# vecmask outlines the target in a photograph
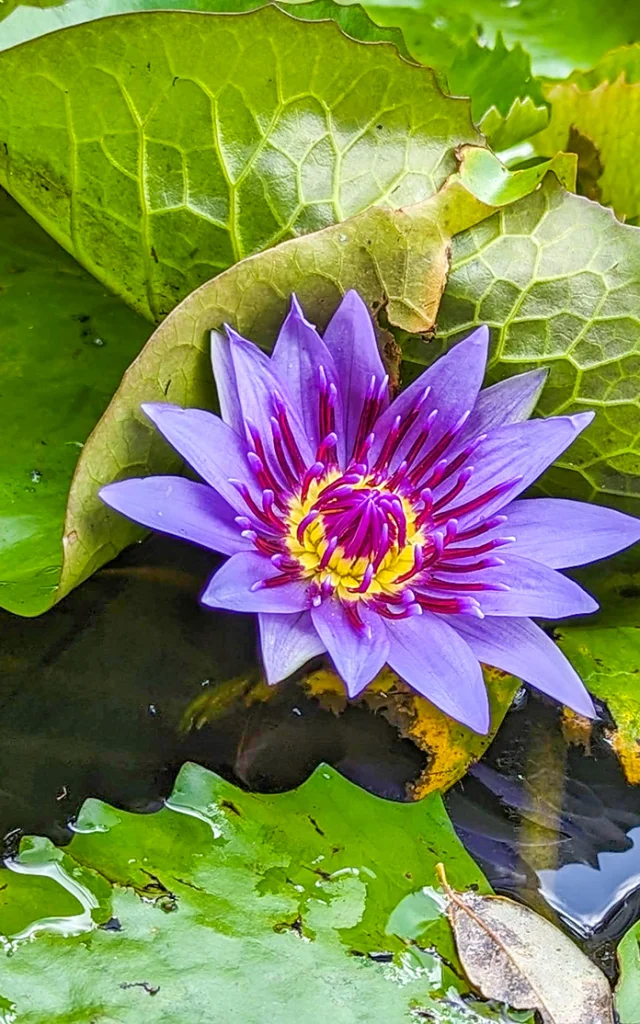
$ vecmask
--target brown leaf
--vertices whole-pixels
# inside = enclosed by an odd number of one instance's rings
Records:
[[[447,883],[443,866],[439,865],[437,870],[449,901],[448,914],[454,933],[460,959],[469,979],[485,997],[506,1003],[516,1009],[538,1010],[544,1024],[614,1024],[611,989],[604,975],[571,940],[552,924],[526,907],[502,897],[456,892]]]

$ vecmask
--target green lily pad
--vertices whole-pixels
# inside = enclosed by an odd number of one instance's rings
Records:
[[[111,398],[123,372],[147,337],[149,325],[90,276],[0,189],[0,292],[2,296],[0,375],[0,430],[3,454],[0,470],[0,606],[25,615],[35,615],[51,605],[60,579],[64,512],[71,478],[86,438]]]
[[[401,207],[431,196],[455,168],[455,147],[479,139],[471,122],[468,102],[443,96],[432,71],[402,60],[392,45],[362,45],[345,36],[333,21],[302,22],[271,6],[245,14],[147,11],[79,25],[0,53],[0,183],[100,281],[150,319],[160,319],[197,286],[244,257],[287,239],[340,221],[373,205]]]
[[[323,765],[298,790],[276,795],[247,794],[198,766],[185,765],[164,810],[143,816],[116,810],[94,799],[86,802],[77,820],[75,837],[63,853],[46,840],[24,840],[18,860],[3,871],[0,918],[6,953],[0,989],[17,1022],[86,1024],[99,1019],[135,1024],[151,1019],[173,1024],[200,1024],[214,1008],[221,1021],[240,1015],[245,1024],[260,1024],[274,1011],[282,1021],[303,1020],[309,1024],[370,1024],[372,1018],[394,1024],[422,1015],[442,1024],[476,1018],[464,1015],[459,993],[468,993],[445,913],[436,908],[416,938],[415,914],[406,915],[406,898],[436,883],[435,864],[443,860],[455,885],[488,891],[487,883],[456,837],[438,795],[416,804],[397,804],[369,795]],[[478,1003],[477,1020],[501,1019],[488,1005]],[[26,894],[31,894],[31,921],[25,921]]]
[[[593,409],[598,413],[593,423],[544,477],[540,487],[546,493],[615,505],[636,515],[640,507],[640,319],[638,306],[640,271],[640,229],[619,223],[612,213],[597,204],[565,192],[553,175],[548,175],[537,190],[454,238],[450,272],[438,316],[438,342],[429,346],[419,341],[405,343],[404,358],[428,363],[471,328],[485,322],[492,330],[493,345],[489,365],[489,376],[495,380],[539,366],[549,367],[549,377],[538,406],[539,414],[554,415]]]
[[[640,1001],[640,922],[636,922],[627,932],[617,947],[617,954],[620,970],[620,975],[615,996],[615,1005],[619,1018],[620,1024],[637,1024]]]

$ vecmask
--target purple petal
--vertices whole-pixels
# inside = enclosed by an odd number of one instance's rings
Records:
[[[289,421],[300,452],[306,464],[310,465],[314,460],[315,453],[310,444],[299,410],[290,392],[285,378],[280,375],[273,364],[257,346],[238,335],[232,328],[227,327],[238,388],[238,392],[244,419],[253,423],[259,432],[267,450],[271,450],[271,419],[275,413],[274,396],[279,393],[287,407]]]
[[[495,619],[476,620],[468,616],[458,616],[446,617],[455,630],[463,637],[479,660],[487,664],[519,677],[578,713],[590,717],[595,717],[595,711],[592,701],[583,684],[571,665],[553,641],[536,625],[527,618]]]
[[[328,383],[336,388],[336,431],[338,438],[340,464],[345,466],[344,418],[338,373],[331,353],[313,325],[306,320],[297,299],[293,294],[290,310],[283,324],[273,351],[271,362],[281,379],[286,380],[295,408],[301,412],[305,430],[315,452],[323,439],[320,435],[319,422],[319,397],[320,367],[323,368]]]
[[[586,412],[571,416],[539,419],[505,425],[491,432],[477,447],[470,460],[474,468],[473,475],[450,510],[452,515],[461,520],[465,527],[500,510],[535,481],[575,439],[593,419],[593,413]],[[503,491],[469,512],[457,515],[457,509],[489,492],[498,485],[504,484],[514,479],[513,487]],[[450,481],[438,486],[435,493],[437,499],[450,487]]]
[[[229,482],[229,478],[236,478],[246,483],[254,495],[259,494],[246,460],[246,445],[242,438],[218,417],[206,411],[195,409],[183,409],[174,404],[142,404],[143,410],[170,444],[177,450],[196,472],[234,508],[243,514],[248,514],[245,504],[235,487]]]
[[[505,565],[485,569],[480,572],[471,573],[470,580],[502,585],[509,588],[505,591],[486,591],[472,594],[479,600],[481,608],[485,615],[507,616],[531,616],[552,619],[592,613],[598,609],[598,603],[576,583],[551,568],[529,559],[510,554],[508,549],[502,549]],[[460,593],[464,594],[464,575],[456,575],[455,579],[460,588]]]
[[[262,658],[267,681],[270,685],[277,683],[291,675],[311,659],[323,653],[326,649],[314,627],[309,612],[304,611],[296,614],[277,614],[263,613],[259,614],[259,623]]]
[[[372,460],[378,454],[397,416],[405,417],[428,388],[432,389],[421,406],[421,412],[392,461],[392,466],[399,463],[435,409],[439,411],[430,429],[429,440],[430,445],[436,443],[445,432],[455,425],[462,415],[472,410],[476,402],[485,372],[489,339],[489,330],[482,326],[444,354],[415,381],[397,396],[389,408],[379,418],[374,427],[376,439],[371,451]]]
[[[330,598],[311,610],[312,621],[332,660],[338,673],[344,681],[350,698],[356,696],[373,679],[386,663],[389,646],[386,628],[380,617],[365,609],[360,612],[367,631],[357,631],[348,618],[341,602]]]
[[[451,717],[481,734],[488,733],[490,722],[489,704],[479,662],[466,642],[442,617],[426,612],[421,615],[389,622],[387,629],[390,642],[388,661],[391,667],[413,688]]]
[[[528,420],[534,410],[543,388],[548,374],[546,368],[512,376],[480,391],[476,404],[460,436],[460,446],[470,439],[506,424]]]
[[[258,612],[289,613],[298,612],[308,607],[308,585],[300,580],[270,588],[250,589],[258,582],[276,576],[279,572],[267,558],[255,552],[234,554],[211,578],[201,597],[201,602],[209,607],[222,608],[234,611],[254,613]]]
[[[212,330],[210,334],[211,359],[221,414],[223,421],[244,437],[244,431],[241,407],[239,397],[235,369],[233,365],[229,340],[223,334]]]
[[[381,384],[386,374],[380,355],[369,310],[357,292],[352,290],[346,293],[325,332],[323,339],[334,359],[343,400],[346,449],[347,455],[351,456],[366,393],[372,377]],[[388,405],[388,399],[385,399],[383,409]]]
[[[242,537],[235,521],[236,511],[210,487],[176,476],[157,476],[159,477],[135,478],[111,484],[101,489],[100,497],[110,507],[142,525],[195,543],[223,554],[233,554],[250,548],[250,542]]]
[[[514,502],[502,510],[509,520],[498,529],[501,536],[515,536],[515,543],[509,546],[508,552],[533,559],[553,568],[561,568],[586,564],[608,556],[640,541],[640,520],[608,508],[571,500],[541,498]]]

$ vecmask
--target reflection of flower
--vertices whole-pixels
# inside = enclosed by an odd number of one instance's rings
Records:
[[[364,688],[387,662],[409,684],[453,717],[482,733],[489,728],[488,703],[479,661],[521,677],[584,715],[593,714],[591,699],[562,653],[527,616],[555,619],[594,611],[596,601],[556,570],[603,557],[640,539],[640,521],[608,509],[560,499],[514,500],[557,458],[592,419],[592,412],[526,422],[545,378],[542,370],[515,376],[480,392],[487,357],[488,331],[482,327],[444,355],[391,403],[369,313],[356,292],[348,292],[321,339],[294,299],[270,358],[228,327],[226,338],[213,334],[212,353],[222,416],[160,403],[143,407],[148,417],[207,484],[174,477],[131,479],[105,487],[103,501],[136,521],[231,556],[211,579],[201,598],[208,606],[258,613],[267,680],[277,683],[318,653],[329,652],[352,697]]]

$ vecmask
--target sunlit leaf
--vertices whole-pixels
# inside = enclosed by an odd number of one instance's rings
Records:
[[[411,50],[415,53],[413,38],[430,40],[437,27],[457,31],[457,42],[464,42],[465,32],[479,31],[491,45],[500,32],[509,46],[519,42],[532,57],[534,74],[560,78],[564,77],[576,68],[592,66],[610,49],[640,38],[640,8],[627,0],[611,0],[604,9],[600,0],[563,0],[562,5],[550,4],[548,0],[431,0],[411,0],[403,6],[392,0],[377,4],[367,6],[375,18],[388,25],[397,25],[403,29]]]
[[[0,183],[99,280],[149,318],[158,320],[197,286],[244,257],[287,239],[340,221],[373,205],[401,207],[431,196],[455,167],[455,147],[476,140],[467,102],[443,96],[432,71],[403,61],[394,46],[357,44],[330,21],[305,23],[271,6],[245,14],[142,12],[76,26],[0,53]]]

